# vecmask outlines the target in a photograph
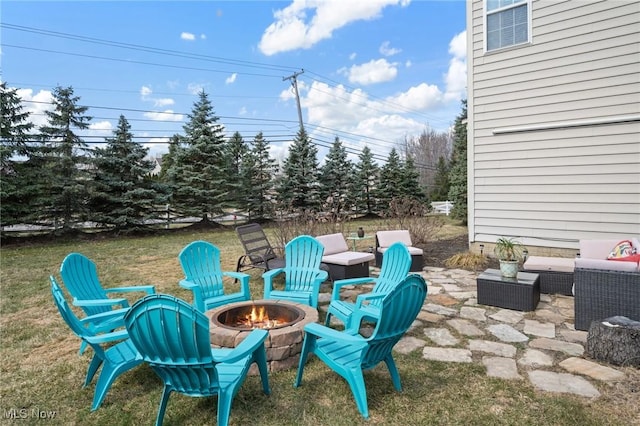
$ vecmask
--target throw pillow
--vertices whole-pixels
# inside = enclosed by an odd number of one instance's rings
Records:
[[[619,261],[640,262],[640,255],[633,246],[631,241],[627,240],[623,240],[618,243],[612,250],[608,256],[607,260]]]

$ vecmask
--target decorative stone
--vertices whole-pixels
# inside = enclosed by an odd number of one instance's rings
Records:
[[[452,327],[461,334],[468,336],[481,336],[485,334],[485,332],[474,325],[470,322],[466,320],[462,319],[452,319],[447,321],[447,324]]]
[[[459,339],[453,336],[447,329],[443,328],[428,328],[424,330],[424,335],[436,344],[440,346],[451,346],[455,345],[459,343]]]
[[[490,353],[497,356],[502,357],[513,358],[516,353],[516,348],[513,346],[508,344],[484,340],[470,340],[468,346],[469,349],[473,351],[478,351]]]
[[[549,367],[553,365],[553,358],[545,353],[539,350],[529,348],[525,350],[525,351],[522,357],[518,360],[518,364],[534,368],[545,367]]]
[[[472,363],[472,354],[470,350],[464,349],[445,348],[433,347],[425,347],[423,350],[423,358],[425,359],[439,361],[449,362]]]
[[[581,377],[566,373],[558,373],[547,371],[537,370],[533,370],[528,373],[530,381],[538,389],[549,392],[568,393],[592,398],[600,396],[599,391],[590,383],[585,379]]]
[[[541,337],[554,338],[556,337],[555,328],[555,324],[551,323],[543,323],[533,320],[529,320],[525,319],[525,322],[523,331],[525,334],[538,336]]]
[[[523,378],[519,375],[515,361],[513,359],[501,357],[483,357],[482,361],[487,369],[487,376],[505,379],[515,379],[522,380]]]
[[[559,363],[560,366],[570,372],[588,376],[594,379],[602,381],[616,381],[624,378],[625,374],[619,371],[609,367],[599,365],[599,364],[581,358],[571,357]]]
[[[535,339],[529,343],[529,347],[540,349],[543,349],[555,351],[562,352],[568,355],[575,356],[580,356],[584,353],[584,349],[582,345],[576,343],[566,342],[556,340],[547,338],[539,338]]]
[[[514,328],[507,324],[498,324],[487,327],[487,330],[496,337],[502,341],[507,342],[524,342],[529,340],[529,338]]]

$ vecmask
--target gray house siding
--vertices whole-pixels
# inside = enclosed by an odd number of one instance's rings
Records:
[[[531,43],[491,52],[484,52],[483,0],[475,0],[467,4],[468,77],[468,136],[469,238],[471,244],[492,243],[500,236],[516,236],[533,252],[554,249],[576,250],[580,239],[595,238],[619,238],[640,234],[640,5],[634,1],[534,1],[530,2],[531,26]]]

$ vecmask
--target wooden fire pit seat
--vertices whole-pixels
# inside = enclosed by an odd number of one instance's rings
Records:
[[[376,258],[372,253],[350,251],[347,243],[342,233],[334,233],[315,237],[324,247],[324,254],[322,258],[322,263],[328,267],[329,275],[331,281],[341,280],[346,278],[369,277],[369,262]]]

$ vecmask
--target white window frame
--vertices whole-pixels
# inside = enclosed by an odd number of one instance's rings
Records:
[[[489,11],[487,9],[488,0],[483,0],[483,36],[484,52],[489,53],[496,52],[515,47],[530,44],[532,39],[532,0],[525,0],[521,1],[515,0],[514,4],[509,5]],[[508,46],[504,46],[490,50],[488,48],[488,19],[489,15],[505,11],[525,4],[527,8],[527,40],[523,42],[513,44]]]

